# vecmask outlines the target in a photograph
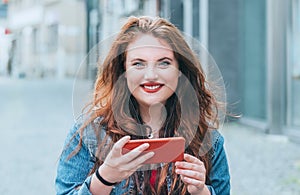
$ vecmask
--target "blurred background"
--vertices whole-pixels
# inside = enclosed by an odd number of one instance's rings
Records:
[[[54,194],[54,183],[56,164],[66,135],[74,120],[74,105],[83,105],[85,94],[89,94],[96,72],[97,55],[88,55],[90,51],[99,52],[94,46],[118,31],[120,27],[129,16],[147,15],[164,17],[173,23],[182,31],[200,41],[207,49],[215,60],[223,76],[227,93],[228,111],[241,116],[237,119],[229,118],[221,131],[225,137],[232,178],[232,194],[300,194],[300,100],[300,0],[119,0],[0,0],[0,145],[0,175],[5,181],[0,184],[0,194]]]

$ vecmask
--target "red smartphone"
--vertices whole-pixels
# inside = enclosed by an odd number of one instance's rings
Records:
[[[185,146],[185,139],[182,137],[172,137],[168,138],[146,139],[133,140],[129,140],[125,145],[122,150],[122,154],[125,154],[142,144],[147,142],[150,146],[141,154],[144,154],[148,152],[154,152],[154,156],[143,163],[145,164],[166,163],[180,161],[184,160],[183,159],[184,152]]]

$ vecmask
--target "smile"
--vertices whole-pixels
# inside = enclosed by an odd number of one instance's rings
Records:
[[[144,86],[145,88],[150,90],[154,90],[160,87],[160,85],[155,85],[157,86]]]
[[[150,93],[154,93],[160,90],[163,86],[162,84],[145,84],[141,85],[141,86],[145,92]]]

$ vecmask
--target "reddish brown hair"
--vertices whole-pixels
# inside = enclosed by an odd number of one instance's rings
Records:
[[[124,75],[125,70],[124,66],[126,59],[126,48],[136,37],[142,34],[148,34],[165,41],[169,44],[179,65],[179,69],[184,76],[179,78],[178,85],[176,92],[168,99],[166,104],[167,116],[166,121],[161,129],[159,133],[160,137],[184,136],[187,141],[186,152],[202,160],[205,163],[207,179],[211,168],[209,154],[206,149],[211,147],[210,139],[206,139],[209,134],[209,129],[218,127],[217,114],[218,110],[217,103],[213,95],[207,88],[205,76],[198,59],[184,39],[181,33],[174,25],[162,18],[139,17],[130,17],[127,22],[121,29],[112,45],[110,50],[103,63],[99,65],[98,75],[95,84],[93,101],[90,105],[88,112],[90,117],[80,129],[82,136],[85,127],[97,118],[102,117],[101,125],[106,127],[106,135],[104,139],[99,141],[99,148],[101,148],[110,136],[112,141],[104,152],[99,149],[98,158],[94,168],[91,173],[103,163],[103,156],[115,142],[125,135],[131,135],[133,139],[144,138],[147,134],[148,128],[142,124],[141,118],[139,114],[138,105],[136,101],[128,89]],[[156,181],[156,187],[154,190],[149,183],[150,171],[144,171],[143,190],[145,194],[166,194],[167,186],[166,179],[171,163],[158,169]],[[187,189],[174,170],[174,165],[171,174],[172,184],[170,194],[187,194]],[[195,94],[195,99],[191,98],[192,94],[187,94],[187,85],[191,85]],[[138,181],[139,174],[137,171],[133,176],[138,190],[140,185]],[[76,151],[80,150],[82,139],[81,135],[79,147]],[[182,101],[184,101],[184,113],[182,109]],[[100,129],[96,127],[95,132],[99,133]]]

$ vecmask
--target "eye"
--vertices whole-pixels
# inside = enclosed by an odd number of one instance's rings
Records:
[[[167,60],[163,60],[165,61],[158,62],[160,63],[158,64],[160,67],[165,68],[169,66],[170,64],[171,66],[171,62]]]
[[[135,62],[131,65],[137,68],[141,68],[145,67],[145,64],[142,62]]]

